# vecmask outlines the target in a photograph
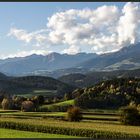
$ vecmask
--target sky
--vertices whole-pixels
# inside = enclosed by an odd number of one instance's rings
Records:
[[[124,2],[18,2],[0,2],[0,59],[4,59],[10,57],[22,57],[33,54],[40,54],[45,55],[51,52],[65,53],[70,54],[74,54],[82,52],[93,53],[99,54],[117,51],[123,47],[125,47],[131,44],[134,44],[140,41],[140,3]]]

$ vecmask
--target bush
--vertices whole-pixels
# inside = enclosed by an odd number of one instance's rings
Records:
[[[129,106],[125,107],[121,109],[121,113],[120,120],[122,124],[129,125],[140,125],[140,115],[138,110],[137,107],[133,106]]]
[[[67,113],[67,117],[68,121],[78,121],[82,120],[82,114],[80,108],[75,106],[72,106],[68,108]]]

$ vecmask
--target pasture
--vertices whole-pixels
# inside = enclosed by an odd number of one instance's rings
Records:
[[[120,136],[120,137],[124,136],[125,137],[140,137],[140,127],[138,126],[127,126],[120,124],[119,119],[119,115],[117,111],[101,111],[93,110],[83,111],[83,120],[80,122],[71,122],[65,121],[66,112],[28,112],[14,111],[6,110],[4,111],[0,110],[0,124],[3,123],[19,123],[15,125],[25,125],[25,127],[29,125],[36,127],[37,127],[38,131],[42,133],[42,128],[46,127],[47,130],[43,131],[47,133],[50,132],[48,127],[52,127],[50,128],[54,134],[62,134],[62,131],[65,135],[74,136],[83,136],[80,131],[84,131],[85,136],[89,135],[91,133],[97,133],[95,136],[92,134],[91,137],[95,137],[97,136],[103,138],[108,136],[109,137],[113,137],[115,138]],[[41,133],[42,134],[39,134],[37,138],[39,137],[41,138],[49,136],[50,135],[46,135],[46,136]],[[26,128],[20,126],[21,130],[25,129]],[[11,126],[7,124],[6,127],[10,128]],[[35,130],[26,129],[29,131],[33,131]],[[0,126],[6,128],[4,127],[6,126],[2,125]],[[56,135],[54,135],[54,137],[59,137]],[[60,132],[59,130],[60,128],[61,130]],[[69,133],[69,131],[71,132],[73,133]],[[59,129],[58,130],[54,130],[57,129]],[[17,128],[12,128],[15,129]],[[69,129],[71,130],[66,130]]]
[[[3,134],[6,133],[8,138],[12,137],[15,138],[19,137],[22,138],[27,137],[32,138],[30,137],[43,138],[47,138],[49,137],[54,138],[61,137],[59,138],[76,137],[83,137],[102,138],[131,138],[133,137],[140,138],[140,127],[138,126],[127,126],[120,124],[119,120],[120,116],[118,110],[112,110],[94,109],[82,110],[82,112],[83,118],[81,122],[72,122],[66,121],[67,112],[63,112],[22,112],[18,110],[4,110],[0,109],[0,128],[1,126],[0,132],[5,139],[7,137]],[[61,106],[61,107],[65,106],[74,105],[74,100],[67,100],[69,101],[65,101],[41,106],[41,108],[46,108],[51,110],[54,106]],[[12,136],[9,135],[13,132],[17,132]],[[24,130],[24,133],[20,132]],[[3,128],[7,128],[8,129],[3,129]],[[10,129],[15,129],[13,130]]]
[[[53,90],[39,89],[34,89],[36,90],[32,90],[28,92],[23,93],[19,94],[21,93],[17,94],[17,96],[21,96],[29,98],[29,97],[41,95],[47,97],[53,97],[57,94],[57,90]]]
[[[49,112],[47,111],[52,112],[58,111],[59,113],[60,109],[58,108],[63,108],[67,109],[69,107],[67,106],[74,105],[74,100],[67,100],[69,101],[64,101],[56,103],[49,104],[47,105],[43,105],[39,107],[39,110],[42,112],[47,112],[45,111]]]
[[[35,125],[52,126],[66,128],[84,129],[97,130],[113,132],[120,132],[132,134],[139,134],[140,136],[140,127],[138,126],[128,126],[122,125],[117,121],[110,121],[94,120],[88,120],[90,121],[84,120],[79,123],[80,122],[70,122],[61,120],[51,119],[50,118],[46,119],[39,119],[35,118],[33,119],[29,119],[19,118],[21,119],[13,118],[0,118],[0,122],[2,121],[6,121],[22,123]]]

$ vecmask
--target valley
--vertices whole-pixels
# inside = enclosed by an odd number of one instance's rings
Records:
[[[7,137],[16,138],[20,135],[22,137],[26,137],[32,138],[36,137],[43,138],[56,138],[54,137],[64,138],[62,137],[69,138],[87,137],[96,138],[140,138],[139,128],[140,130],[140,126],[123,125],[120,121],[121,116],[120,112],[120,108],[127,105],[132,104],[132,100],[138,106],[140,102],[140,86],[140,79],[138,78],[126,77],[128,78],[114,78],[111,80],[105,80],[91,86],[85,88],[81,88],[74,86],[75,88],[66,93],[60,94],[55,90],[54,91],[55,86],[52,86],[53,91],[50,88],[54,81],[61,87],[64,83],[64,80],[62,83],[54,79],[47,77],[34,76],[26,77],[8,77],[1,74],[3,80],[17,84],[24,88],[33,89],[31,93],[24,92],[21,94],[13,94],[16,88],[12,86],[8,93],[2,89],[0,96],[1,100],[0,119],[0,132],[7,132],[7,136],[3,135],[1,136],[5,138]],[[82,120],[79,122],[71,122],[67,120],[68,114],[67,109],[73,106],[79,106],[82,113]],[[10,135],[12,131],[17,133],[17,135]],[[39,90],[35,89],[33,88],[39,85]],[[32,102],[35,106],[31,106],[28,102]],[[23,105],[23,102],[27,102],[27,104],[27,106]],[[78,74],[78,78],[84,77]],[[52,79],[52,84],[48,80]],[[49,83],[50,86],[45,84]],[[71,86],[68,83],[67,86]],[[22,110],[23,106],[25,110]],[[9,104],[11,106],[6,106]]]
[[[83,53],[75,55],[62,55],[55,53],[46,56],[34,55],[23,58],[15,58],[3,60],[0,61],[0,128],[1,138],[22,138],[26,137],[31,138],[78,138],[82,137],[99,138],[140,138],[140,127],[130,122],[130,124],[126,125],[122,115],[123,109],[133,109],[140,114],[139,105],[140,107],[140,76],[139,57],[135,51],[139,51],[138,45],[136,48],[124,48],[118,52],[101,55],[89,54]],[[71,120],[74,115],[79,120]],[[65,64],[67,63],[66,67],[62,67],[62,63]],[[132,57],[128,60],[128,54]],[[23,69],[26,65],[27,70]],[[139,120],[137,118],[134,123]],[[77,114],[72,114],[76,111]],[[14,133],[14,135],[10,134]]]
[[[35,2],[28,0],[30,2],[4,2],[0,3],[0,70],[0,139],[12,138],[25,139],[36,138],[40,139],[43,138],[47,139],[51,138],[62,139],[80,139],[84,138],[93,139],[140,139],[140,2],[123,1],[91,2],[62,2],[47,2],[43,1]]]

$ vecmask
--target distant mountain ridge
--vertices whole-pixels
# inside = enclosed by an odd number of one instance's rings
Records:
[[[89,60],[78,65],[77,67],[82,68],[86,68],[91,70],[100,71],[105,71],[120,70],[135,69],[140,68],[140,43],[136,43],[138,44],[127,46],[129,47],[125,47],[118,51],[113,53],[105,54],[99,56],[95,58]]]
[[[73,73],[81,73],[83,74],[92,71],[109,71],[124,70],[128,70],[139,69],[140,67],[140,43],[139,43],[128,46],[127,46],[116,52],[99,55],[92,53],[80,53],[73,55],[55,53],[51,53],[45,56],[41,55],[38,55],[34,54],[29,56],[16,58],[9,58],[4,60],[0,60],[0,72],[1,72],[8,75],[19,76],[33,75],[48,76],[52,77],[57,78],[61,76],[66,75]]]
[[[0,60],[0,72],[7,74],[14,75],[22,75],[33,72],[39,70],[53,71],[53,70],[69,68],[74,67],[78,64],[82,62],[86,61],[92,58],[94,58],[98,55],[92,53],[86,54],[88,53],[80,53],[73,55],[63,54],[55,53],[51,53],[45,56],[41,55],[36,55],[34,54],[26,57],[20,58],[14,58],[2,60]]]

